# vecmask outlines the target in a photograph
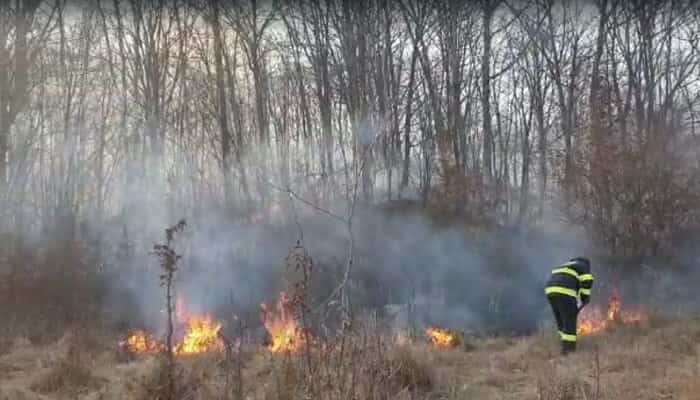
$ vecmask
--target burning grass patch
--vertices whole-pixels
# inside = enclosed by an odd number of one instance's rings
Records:
[[[427,341],[433,345],[439,348],[456,348],[462,346],[464,342],[463,337],[461,333],[445,329],[437,328],[426,328],[425,334]]]
[[[281,400],[304,399],[344,400],[349,399],[485,399],[593,400],[598,399],[693,399],[697,392],[700,373],[696,343],[700,338],[700,323],[690,320],[676,322],[654,329],[619,328],[599,335],[582,338],[580,350],[567,357],[559,357],[559,342],[555,332],[549,331],[533,337],[516,338],[474,338],[475,349],[469,353],[456,350],[444,351],[422,341],[397,346],[394,339],[358,326],[334,338],[320,337],[295,353],[276,353],[258,342],[245,344],[232,354],[215,352],[176,358],[175,380],[177,384],[174,398],[179,400],[242,399]],[[0,363],[16,369],[7,371],[8,384],[3,383],[0,399],[21,399],[15,391],[42,398],[90,398],[148,400],[163,399],[167,389],[167,370],[160,355],[140,357],[132,363],[122,364],[102,356],[106,347],[114,348],[114,340],[108,335],[92,344],[77,332],[48,347],[14,348],[8,357],[1,357]],[[234,375],[238,366],[242,369],[240,379]],[[41,365],[35,361],[40,357],[45,359]]]
[[[219,353],[224,351],[224,343],[220,336],[222,324],[205,314],[201,315],[196,315],[186,312],[179,299],[177,316],[178,324],[178,340],[173,345],[172,349],[174,354],[178,356],[190,356],[208,353]],[[136,329],[130,332],[118,343],[117,352],[120,359],[130,361],[139,355],[154,355],[167,352],[167,345],[145,330]]]

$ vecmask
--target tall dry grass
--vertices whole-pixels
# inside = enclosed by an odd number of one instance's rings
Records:
[[[258,343],[233,344],[231,351],[190,357],[177,357],[175,397],[185,400],[283,400],[290,399],[370,400],[467,399],[493,400],[510,399],[539,400],[656,400],[660,399],[697,400],[700,378],[700,320],[666,321],[652,328],[637,329],[619,328],[596,337],[583,337],[578,352],[568,357],[559,356],[556,332],[545,332],[534,337],[472,339],[473,348],[438,349],[425,343],[396,343],[379,332],[359,327],[333,339],[317,340],[309,347],[295,354],[274,354]],[[115,342],[107,335],[94,334],[84,331],[68,335],[51,345],[17,344],[0,358],[0,388],[24,388],[23,394],[37,394],[25,398],[116,399],[150,400],[162,398],[167,379],[165,363],[160,357],[140,356],[128,361],[120,360],[114,353]],[[43,358],[40,364],[32,361],[37,357]]]

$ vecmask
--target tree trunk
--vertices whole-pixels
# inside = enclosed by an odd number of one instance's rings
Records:
[[[9,135],[9,128],[4,119],[0,123],[0,184],[4,189],[8,188],[9,181],[8,170],[9,161],[8,157],[9,153],[9,145],[8,141]]]
[[[219,2],[215,0],[211,1],[212,13],[212,17],[211,24],[214,38],[215,68],[218,101],[217,114],[220,132],[221,150],[221,165],[224,184],[224,201],[227,207],[231,206],[232,198],[229,157],[230,159],[232,137],[229,125],[229,116],[224,76],[223,57],[223,42],[221,28],[219,6]]]
[[[487,178],[491,178],[493,173],[492,169],[493,165],[493,139],[491,122],[490,99],[490,87],[491,81],[490,77],[491,47],[491,23],[494,10],[491,0],[482,0],[483,11],[482,28],[483,53],[481,63],[481,79],[482,93],[481,93],[483,133],[483,171]]]
[[[412,111],[414,91],[416,67],[418,52],[418,46],[417,42],[414,42],[411,58],[411,65],[409,75],[408,92],[407,94],[405,119],[403,145],[404,147],[402,175],[399,190],[399,196],[401,198],[408,185],[410,172],[411,132]]]

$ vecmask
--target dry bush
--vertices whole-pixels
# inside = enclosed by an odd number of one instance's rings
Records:
[[[174,365],[174,378],[175,384],[173,393],[169,393],[169,371],[170,365],[165,357],[159,357],[150,371],[139,379],[135,386],[131,390],[131,398],[135,400],[160,400],[170,398],[180,400],[203,400],[215,398],[213,389],[206,382],[211,381],[217,364],[211,355],[205,355],[200,357],[195,357],[184,362],[179,362]]]
[[[56,239],[50,243],[39,246],[24,245],[20,241],[12,251],[5,248],[1,250],[0,258],[5,261],[0,267],[0,272],[3,276],[0,280],[0,319],[5,322],[0,329],[2,336],[20,336],[28,338],[32,343],[43,344],[55,341],[71,326],[83,323],[90,323],[94,324],[100,320],[101,290],[98,278],[97,260],[92,259],[88,250],[82,242]]]
[[[282,400],[306,398],[319,398],[331,400],[368,399],[389,399],[405,392],[415,395],[427,393],[433,388],[435,380],[431,364],[426,356],[417,351],[411,346],[394,346],[386,343],[377,335],[370,335],[365,332],[353,332],[317,345],[311,345],[300,354],[278,354],[270,355],[256,375],[256,383],[262,392],[256,397],[268,400]]]
[[[430,196],[428,203],[431,215],[439,221],[449,224],[457,215],[472,226],[479,227],[486,227],[493,226],[496,211],[504,204],[505,194],[505,187],[499,182],[487,182],[480,173],[466,173],[457,166],[444,164],[439,172],[439,178],[431,189]]]
[[[32,389],[41,393],[52,393],[61,392],[76,393],[83,390],[98,388],[103,381],[92,374],[91,369],[94,364],[93,356],[97,351],[99,345],[95,337],[90,333],[80,334],[73,331],[64,336],[58,344],[59,351],[64,353],[57,362],[35,380],[32,385]]]

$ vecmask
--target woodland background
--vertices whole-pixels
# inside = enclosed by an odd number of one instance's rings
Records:
[[[351,271],[355,235],[355,210],[411,209],[478,232],[472,236],[519,244],[525,232],[535,232],[551,224],[581,229],[596,252],[641,269],[640,259],[657,259],[665,269],[677,263],[693,266],[700,205],[700,4],[693,1],[408,0],[138,1],[0,0],[0,216],[3,301],[13,318],[33,320],[18,308],[72,321],[87,304],[101,306],[111,282],[127,275],[131,292],[143,293],[131,281],[144,282],[143,261],[164,228],[184,217],[207,251],[189,264],[204,267],[228,256],[211,256],[213,239],[219,248],[279,220],[295,232],[302,211],[330,216],[346,228],[336,273],[327,276],[326,288],[349,280],[367,292],[370,280],[362,277],[373,265]],[[293,240],[285,239],[280,257],[268,263],[280,263]],[[225,225],[235,226],[240,235],[227,236]],[[264,279],[255,277],[253,287],[262,288]],[[257,272],[252,265],[242,274],[249,277]],[[548,258],[545,268],[562,260]],[[515,256],[507,265],[522,264]]]

